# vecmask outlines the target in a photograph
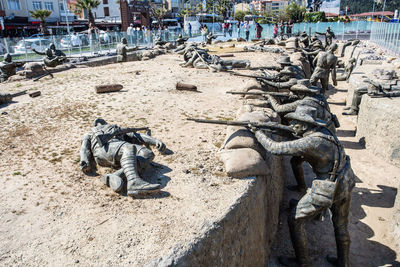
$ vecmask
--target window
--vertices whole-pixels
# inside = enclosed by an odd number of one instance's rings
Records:
[[[34,10],[38,10],[42,9],[42,6],[40,1],[33,1],[32,4],[33,4],[33,8]]]
[[[52,11],[54,10],[53,6],[53,2],[45,2],[45,9]]]
[[[21,8],[19,0],[7,0],[8,6],[9,9],[12,10],[21,10]]]
[[[108,4],[108,0],[103,0],[103,4],[106,5]]]
[[[59,3],[59,7],[60,11],[64,11],[64,4],[63,3]]]
[[[110,16],[109,11],[109,7],[104,7],[104,15],[105,17]]]

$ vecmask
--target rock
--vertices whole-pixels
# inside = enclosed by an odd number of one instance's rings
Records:
[[[183,82],[178,82],[176,85],[176,90],[180,90],[193,91],[197,91],[197,86],[191,84],[181,83]]]
[[[41,95],[41,91],[37,91],[29,93],[29,96],[32,98],[37,97]]]
[[[116,92],[122,90],[123,86],[120,84],[109,84],[107,85],[99,85],[95,86],[96,93],[101,93]]]
[[[243,38],[239,37],[238,39],[237,37],[237,42],[245,42],[247,41]]]

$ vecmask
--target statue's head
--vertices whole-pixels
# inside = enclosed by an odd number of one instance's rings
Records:
[[[10,63],[12,60],[12,58],[10,54],[8,53],[7,52],[4,56],[4,61]]]
[[[182,34],[180,34],[179,33],[178,38],[183,38]]]
[[[97,118],[94,122],[94,127],[96,127],[100,125],[106,125],[107,123],[104,119],[100,118]]]
[[[327,27],[327,31],[330,32],[331,30],[331,28],[329,27]]]
[[[46,56],[48,57],[52,57],[53,55],[53,53],[51,49],[49,48],[48,47],[45,51]]]
[[[121,40],[121,43],[126,44],[127,44],[127,38],[123,37]]]
[[[339,46],[335,43],[334,43],[330,45],[328,51],[332,52],[332,53],[336,51],[338,47]]]
[[[49,47],[51,50],[55,50],[56,48],[55,44],[53,43],[52,42],[49,46]]]
[[[355,58],[351,58],[350,60],[349,58],[349,63],[353,63],[357,61],[356,60]]]
[[[315,128],[316,127],[325,127],[326,123],[325,122],[318,119],[317,118],[317,112],[316,108],[308,106],[300,105],[296,108],[296,111],[288,114],[284,117],[290,121],[290,126],[289,126],[294,132],[297,136],[302,136],[307,132]]]

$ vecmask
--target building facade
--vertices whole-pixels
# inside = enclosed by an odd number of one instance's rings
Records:
[[[289,1],[287,0],[261,0],[257,1],[253,1],[251,4],[253,5],[255,11],[256,11],[262,14],[263,13],[278,13],[284,10],[287,5],[288,7]]]
[[[121,22],[121,17],[120,4],[115,0],[100,0],[100,4],[97,8],[92,10],[93,13],[96,19],[103,20],[109,22]]]
[[[120,0],[120,8],[122,27],[122,31],[126,31],[130,24],[137,26],[143,25],[149,27],[151,22],[150,11],[150,2],[148,1],[121,0]]]

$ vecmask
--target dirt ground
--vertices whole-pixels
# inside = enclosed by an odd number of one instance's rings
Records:
[[[0,124],[2,128],[0,139],[0,235],[0,265],[7,266],[16,264],[33,266],[82,264],[87,265],[142,265],[166,253],[174,246],[192,240],[203,227],[219,219],[245,190],[250,182],[245,180],[233,180],[224,175],[222,163],[216,162],[216,153],[225,138],[225,127],[200,124],[186,121],[187,117],[226,119],[234,118],[241,102],[237,97],[225,94],[226,91],[235,89],[244,82],[243,78],[200,70],[179,67],[180,55],[165,55],[149,61],[133,62],[90,68],[79,68],[56,74],[54,79],[45,78],[36,83],[32,81],[16,81],[2,84],[0,92],[17,92],[23,90],[41,90],[42,96],[30,99],[27,95],[15,98],[13,103],[0,106]],[[163,141],[172,152],[164,156],[156,152],[155,165],[145,174],[145,178],[163,185],[163,191],[153,197],[136,199],[117,194],[102,184],[100,176],[94,177],[85,176],[79,169],[79,153],[81,138],[98,116],[110,122],[127,127],[150,126],[153,136]],[[121,92],[95,95],[94,85],[120,82],[125,87]],[[253,58],[253,64],[273,63],[270,55],[238,54],[237,58]],[[199,93],[175,91],[175,84],[179,81],[197,84]],[[100,175],[111,171],[105,168],[99,168]]]
[[[0,92],[15,92],[23,90],[41,90],[42,96],[33,99],[25,96],[15,98],[15,102],[0,107],[2,131],[0,138],[0,234],[0,266],[21,265],[35,266],[46,265],[125,265],[140,266],[166,253],[174,246],[192,240],[203,227],[219,219],[248,186],[249,181],[230,179],[224,174],[222,164],[216,161],[216,153],[225,138],[225,127],[196,124],[186,121],[186,117],[233,119],[241,103],[238,97],[226,95],[225,91],[240,89],[249,79],[226,74],[178,67],[181,58],[176,55],[165,55],[149,61],[133,62],[90,68],[79,68],[56,74],[54,79],[45,78],[37,83],[30,81],[18,81],[2,84]],[[389,266],[399,259],[392,244],[389,224],[399,179],[399,170],[373,155],[363,148],[354,137],[355,117],[341,117],[347,83],[341,82],[330,98],[331,108],[339,117],[341,124],[338,134],[352,160],[352,166],[359,180],[353,194],[350,230],[352,239],[351,256],[352,266]],[[163,141],[171,151],[167,156],[156,152],[155,165],[144,175],[147,180],[163,183],[163,191],[153,197],[136,199],[117,194],[102,184],[100,176],[92,177],[86,176],[79,170],[79,151],[81,138],[98,116],[121,126],[132,127],[150,126],[153,136]],[[335,253],[332,224],[328,221],[308,224],[309,246],[316,266],[329,266],[324,259],[327,253]],[[277,255],[293,255],[286,222],[288,199],[299,196],[287,190],[282,209],[280,228],[273,247],[270,266],[277,266]],[[275,63],[279,55],[264,53],[237,53],[234,59],[250,59],[253,66]],[[94,93],[94,85],[106,83],[120,83],[125,86],[122,92],[98,95]],[[177,80],[196,84],[201,92],[177,92],[174,87]],[[108,173],[109,169],[99,168],[98,174]],[[234,50],[213,49],[222,53]],[[293,184],[293,177],[286,182]],[[313,175],[308,168],[308,176]]]

